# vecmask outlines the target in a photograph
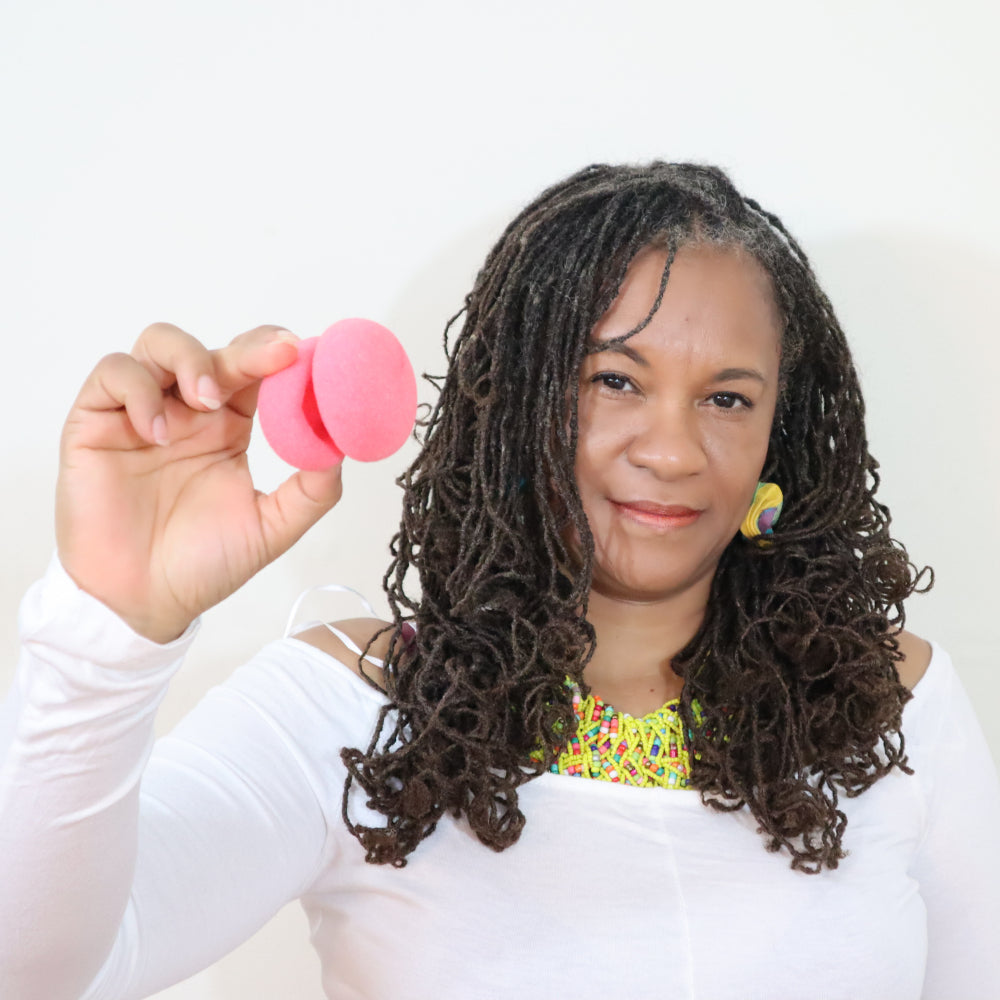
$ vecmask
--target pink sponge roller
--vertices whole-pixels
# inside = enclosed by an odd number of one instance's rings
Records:
[[[293,364],[262,380],[258,397],[258,414],[261,430],[273,450],[286,462],[303,470],[319,470],[332,467],[343,460],[343,453],[333,442],[320,417],[312,380],[312,364],[319,337],[301,340],[297,345],[298,356]]]
[[[370,320],[350,319],[333,324],[321,337],[299,342],[297,362],[262,381],[258,401],[258,414],[264,436],[280,458],[302,469],[325,469],[340,462],[345,455],[360,461],[374,461],[391,455],[405,442],[414,425],[417,401],[416,378],[402,345],[388,329]]]
[[[403,347],[389,330],[372,321],[351,318],[334,324],[321,336],[313,361],[313,383],[321,419],[337,445],[348,456],[359,461],[375,461],[389,456],[401,447],[411,432],[416,417],[417,395],[415,375]]]

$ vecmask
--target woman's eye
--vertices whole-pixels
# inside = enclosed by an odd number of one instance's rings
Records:
[[[711,402],[716,406],[723,409],[751,408],[753,404],[748,398],[740,394],[731,392],[717,392],[710,396]]]
[[[602,372],[593,377],[591,381],[614,391],[624,391],[631,387],[631,382],[626,376],[611,372]]]

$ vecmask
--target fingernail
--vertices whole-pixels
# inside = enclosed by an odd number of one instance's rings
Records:
[[[273,333],[274,341],[294,344],[298,344],[300,339],[288,330],[278,330]]]
[[[155,443],[159,446],[165,446],[169,444],[166,421],[164,415],[158,415],[153,419],[152,426],[152,432]]]
[[[221,407],[221,403],[219,390],[213,379],[207,375],[203,375],[199,377],[196,386],[196,395],[200,403],[209,409],[216,410]]]

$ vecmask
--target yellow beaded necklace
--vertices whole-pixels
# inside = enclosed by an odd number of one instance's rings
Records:
[[[572,692],[572,703],[577,722],[576,732],[561,751],[551,769],[553,773],[590,778],[637,786],[677,789],[689,787],[690,761],[678,699],[670,700],[659,709],[639,718],[617,711],[593,693],[584,698],[578,686],[567,680]],[[703,720],[700,705],[693,698],[692,709],[696,724],[700,726]]]

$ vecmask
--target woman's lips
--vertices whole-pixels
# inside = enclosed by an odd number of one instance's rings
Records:
[[[611,501],[612,505],[627,519],[646,526],[666,528],[687,526],[695,522],[703,511],[680,505],[663,505],[647,501],[631,501],[625,502]]]

